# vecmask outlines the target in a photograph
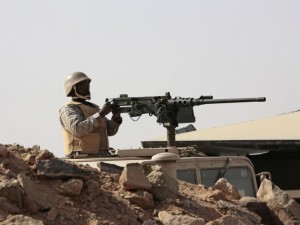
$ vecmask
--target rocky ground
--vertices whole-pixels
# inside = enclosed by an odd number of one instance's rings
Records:
[[[207,225],[234,224],[241,225],[264,224],[268,225],[299,224],[300,216],[300,206],[270,181],[265,179],[257,194],[257,198],[241,197],[235,187],[231,185],[225,180],[221,179],[211,188],[200,185],[190,184],[170,178],[158,168],[145,174],[142,167],[137,164],[127,166],[121,174],[115,173],[102,172],[87,166],[78,165],[56,158],[49,150],[41,150],[38,145],[31,148],[25,148],[19,145],[0,145],[0,224],[39,224],[52,225],[56,224],[65,225],[83,224],[96,225],[104,224],[111,225],[135,225],[139,224],[150,225],[180,225]]]

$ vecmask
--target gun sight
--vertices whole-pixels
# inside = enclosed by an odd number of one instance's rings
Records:
[[[213,96],[200,96],[199,100],[200,99],[213,99]]]

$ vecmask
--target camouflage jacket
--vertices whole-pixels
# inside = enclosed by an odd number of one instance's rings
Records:
[[[65,105],[59,110],[60,118],[60,122],[63,128],[64,128],[69,132],[75,136],[77,137],[81,137],[86,135],[94,130],[98,125],[98,120],[92,116],[89,117],[85,119],[84,115],[80,108],[78,106],[74,105]],[[116,121],[112,120],[115,118],[113,118],[110,120],[105,117],[105,118],[107,125],[107,136],[111,136],[117,133],[119,125],[121,124],[122,120]]]

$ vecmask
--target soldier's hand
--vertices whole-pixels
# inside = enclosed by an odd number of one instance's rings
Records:
[[[112,113],[114,118],[119,118],[121,113],[122,112],[117,111],[113,111]]]
[[[121,112],[119,111],[112,111],[113,117],[112,115],[112,120],[119,124],[123,123],[122,122],[122,117],[120,116]]]
[[[111,111],[111,103],[110,102],[106,102],[102,107],[99,113],[101,117],[103,117],[110,113]]]

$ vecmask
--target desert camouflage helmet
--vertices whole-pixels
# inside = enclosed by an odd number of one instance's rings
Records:
[[[73,73],[67,77],[64,84],[66,96],[69,97],[72,89],[74,85],[75,85],[80,82],[85,81],[90,81],[92,80],[88,77],[82,72],[75,72]]]

